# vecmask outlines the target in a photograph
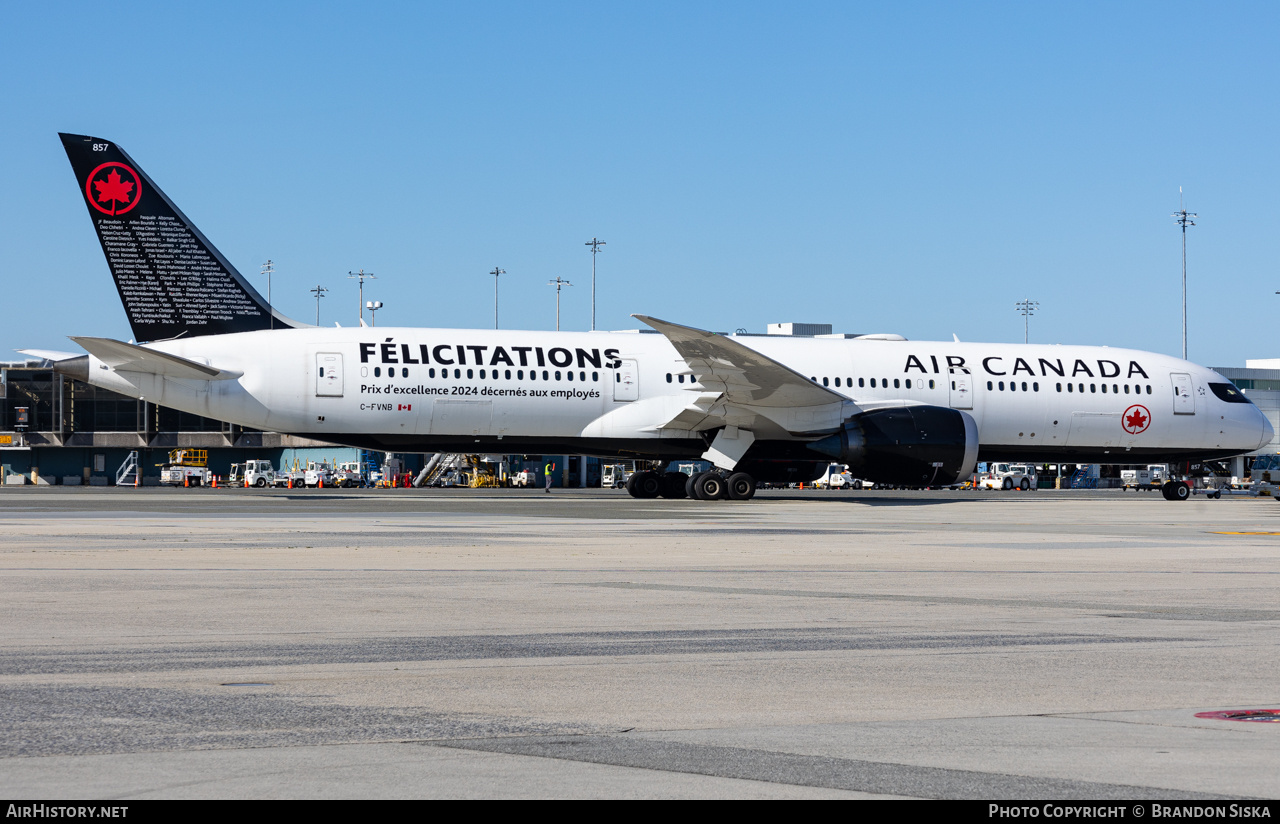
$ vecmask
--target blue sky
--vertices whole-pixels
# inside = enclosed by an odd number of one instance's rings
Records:
[[[633,311],[724,332],[779,321],[830,322],[838,331],[897,332],[914,339],[1022,340],[1016,300],[1040,300],[1031,341],[1129,346],[1176,354],[1181,348],[1181,246],[1173,218],[1180,184],[1199,220],[1189,237],[1190,357],[1214,366],[1280,355],[1266,319],[1280,307],[1276,223],[1280,7],[1275,4],[1135,3],[1059,4],[419,3],[19,4],[8,9],[0,43],[0,148],[9,160],[0,212],[1,347],[73,348],[66,334],[130,337],[128,327],[56,132],[85,133],[119,142],[256,286],[261,262],[275,260],[274,302],[288,315],[314,321],[313,285],[328,286],[321,322],[356,323],[357,295],[348,270],[374,271],[364,297],[385,301],[378,325],[492,327],[493,268],[500,265],[503,327],[554,328],[556,275],[575,284],[563,293],[563,328],[587,329],[590,322],[590,237],[608,241],[599,258],[598,327],[634,329]]]

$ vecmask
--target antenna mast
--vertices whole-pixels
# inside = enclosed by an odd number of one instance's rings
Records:
[[[363,283],[365,279],[377,279],[373,273],[366,273],[361,269],[357,272],[349,272],[349,279],[359,279],[359,297],[360,325],[364,327],[363,318],[363,311],[365,307],[365,303],[363,299]]]
[[[274,330],[274,310],[272,304],[272,293],[271,286],[273,270],[273,263],[269,258],[261,268],[261,273],[266,275],[268,282],[268,306],[270,318],[270,328]]]
[[[328,290],[328,288],[319,285],[309,291],[315,294],[317,302],[316,325],[320,326],[320,300]]]
[[[1186,254],[1186,227],[1195,225],[1193,218],[1197,217],[1197,213],[1190,213],[1184,208],[1182,187],[1180,185],[1180,209],[1172,215],[1181,227],[1182,235],[1182,256],[1183,260],[1182,275],[1182,296],[1183,300],[1182,325],[1182,359],[1187,360],[1187,277]]]
[[[1029,316],[1033,315],[1035,310],[1039,308],[1039,302],[1025,299],[1015,304],[1016,309],[1024,316],[1024,344],[1029,342]]]
[[[498,280],[500,275],[506,273],[506,271],[500,268],[495,266],[495,269],[490,272],[495,278],[495,330],[499,329],[498,298]]]
[[[606,245],[606,242],[597,240],[598,238],[593,237],[592,241],[583,244],[592,247],[592,301],[591,324],[591,330],[595,332],[596,326],[596,256],[601,246]]]
[[[548,285],[555,285],[557,290],[556,305],[556,331],[560,331],[560,295],[562,286],[569,286],[573,285],[568,281],[558,276],[555,280],[548,282]]]

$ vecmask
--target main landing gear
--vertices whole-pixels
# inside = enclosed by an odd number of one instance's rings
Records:
[[[1161,488],[1162,495],[1166,500],[1175,501],[1186,501],[1191,495],[1191,489],[1189,483],[1179,480],[1177,481],[1167,481]]]
[[[726,475],[717,471],[701,472],[690,477],[678,472],[659,472],[650,470],[634,474],[626,483],[627,491],[635,498],[692,498],[702,500],[748,500],[754,496],[757,484],[750,474],[739,472]]]

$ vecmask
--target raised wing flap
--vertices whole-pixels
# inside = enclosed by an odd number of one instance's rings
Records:
[[[786,366],[726,337],[707,331],[680,325],[638,314],[633,316],[666,336],[706,390],[723,392],[727,402],[755,407],[812,407],[845,402],[847,398],[817,384]]]
[[[242,373],[230,370],[222,370],[184,358],[141,346],[106,338],[88,337],[70,337],[73,341],[107,365],[118,371],[129,371],[159,375],[170,378],[193,380],[224,380],[238,378]]]

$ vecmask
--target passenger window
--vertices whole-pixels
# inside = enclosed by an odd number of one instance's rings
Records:
[[[823,386],[826,387],[830,385],[828,377],[824,376],[822,380]]]
[[[1025,392],[1026,390],[1027,392],[1027,383],[1022,381],[1021,386],[1021,390]]]
[[[535,370],[531,370],[529,375],[530,381],[537,381],[537,373]]]
[[[586,381],[585,372],[583,371],[579,373],[579,377],[580,381]],[[691,381],[692,383],[692,378]]]
[[[1152,388],[1150,385],[1146,385],[1146,394],[1149,394],[1148,395],[1152,394]]]
[[[567,380],[572,381],[574,379],[572,371],[567,371],[566,374]]]
[[[1073,384],[1068,383],[1067,386],[1067,390],[1069,393],[1073,391]]]
[[[436,376],[436,371],[434,368],[430,368],[429,371],[429,377],[431,378],[435,378]]]
[[[1004,382],[1000,381],[998,384],[1000,390],[1003,391],[1005,388]]]
[[[666,376],[666,380],[669,384],[673,382],[673,377],[671,373],[667,373]]]
[[[380,367],[375,367],[374,370],[374,377],[380,377],[381,375],[381,371]]]
[[[1112,384],[1112,389],[1114,394],[1118,394],[1119,390],[1118,385]]]
[[[677,379],[679,383],[683,384],[685,381],[685,376],[683,375],[679,375]]]
[[[480,370],[479,371],[479,375],[480,379],[484,379],[486,374],[486,370],[482,369]]]
[[[1094,384],[1090,384],[1090,392],[1092,393],[1096,393],[1096,385]]]
[[[555,372],[555,380],[559,381],[560,379],[561,381],[561,373],[558,369]]]
[[[877,384],[875,378],[871,378],[870,381],[871,388],[876,388]]]
[[[1125,394],[1130,394],[1130,386],[1127,384],[1123,386],[1123,390]]]
[[[929,381],[929,388],[934,390],[935,386],[935,382],[932,378]]]
[[[865,379],[863,378],[859,378],[858,381],[858,386],[860,387],[864,387],[865,385]]]
[[[505,379],[510,380],[511,378],[511,370],[505,370]]]
[[[598,372],[593,371],[592,374],[592,381],[594,382],[598,382],[599,378],[598,376]]]
[[[900,388],[900,383],[899,379],[894,379],[894,388]]]
[[[837,388],[841,387],[841,381],[840,377],[837,377],[833,380],[835,381],[835,385]]]
[[[524,379],[524,375],[523,370],[518,370],[517,373],[517,377],[520,381]]]
[[[549,380],[549,372],[546,370],[542,370],[542,380],[546,381]],[[557,372],[557,380],[559,376]]]
[[[1038,382],[1034,382],[1032,386],[1033,386],[1033,391],[1038,392],[1039,390]]]

